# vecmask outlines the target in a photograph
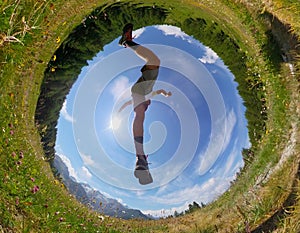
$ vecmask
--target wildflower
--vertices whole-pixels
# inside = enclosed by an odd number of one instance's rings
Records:
[[[59,222],[63,222],[64,220],[61,216],[59,219]]]
[[[57,37],[56,39],[56,43],[59,43],[60,41],[60,37]]]
[[[19,158],[22,159],[24,158],[24,155],[22,151],[19,153]]]
[[[12,130],[10,130],[10,134],[13,135],[14,133],[14,131]]]
[[[31,190],[32,193],[34,194],[38,192],[39,190],[39,186],[35,185]]]
[[[10,178],[8,174],[6,173],[3,180],[4,183],[7,183],[8,180],[10,180]]]
[[[33,183],[35,180],[35,178],[31,177],[30,179]]]
[[[54,4],[52,3],[51,2],[50,7],[51,11],[53,12],[55,8]]]
[[[24,205],[28,206],[32,206],[33,203],[31,202],[24,202]]]
[[[16,162],[17,165],[21,165],[22,164],[22,160],[21,162],[20,160]]]
[[[59,181],[58,180],[54,180],[54,184],[59,185]]]
[[[13,156],[11,157],[13,157],[17,156],[16,155],[15,151],[14,153],[13,151],[11,155]]]
[[[59,213],[61,212],[57,211],[56,210],[55,215],[59,215]]]
[[[9,93],[10,98],[13,99],[14,97],[14,93]]]
[[[102,222],[104,220],[104,216],[100,215],[98,217]]]

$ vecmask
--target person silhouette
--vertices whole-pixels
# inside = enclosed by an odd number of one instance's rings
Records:
[[[158,76],[160,63],[160,59],[149,49],[133,41],[132,34],[133,24],[129,23],[123,27],[123,31],[119,44],[127,48],[131,48],[135,52],[137,56],[146,61],[146,63],[141,69],[142,75],[135,83],[131,88],[131,95],[132,99],[126,102],[120,107],[119,112],[120,112],[129,105],[133,105],[133,107],[135,114],[132,127],[133,133],[134,144],[137,158],[134,173],[135,177],[139,179],[139,183],[145,185],[153,182],[153,181],[148,165],[147,156],[144,151],[144,128],[143,126],[145,118],[145,113],[151,103],[151,98],[157,95],[162,95],[168,97],[173,94],[162,89],[153,91],[153,87]]]

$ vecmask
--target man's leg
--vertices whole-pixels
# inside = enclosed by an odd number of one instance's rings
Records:
[[[137,160],[136,162],[136,166],[134,172],[135,177],[138,178],[140,184],[144,185],[149,184],[153,182],[153,179],[149,171],[148,163],[147,161],[147,157],[144,152],[143,145],[143,132],[144,134],[143,125],[145,117],[145,113],[146,107],[142,104],[135,108],[135,117],[133,123],[133,127],[134,143],[136,151]]]
[[[145,155],[143,147],[143,135],[144,131],[143,127],[145,116],[145,107],[141,104],[135,108],[135,116],[133,122],[133,130],[134,142],[136,151],[136,155]]]
[[[158,68],[160,64],[160,61],[158,57],[149,49],[141,45],[136,43],[133,41],[126,41],[125,44],[128,48],[129,47],[134,50],[137,55],[145,61],[146,61],[146,65],[151,66],[155,67],[153,68]]]
[[[151,68],[150,69],[158,68],[160,64],[160,60],[159,59],[152,51],[145,47],[136,43],[132,40],[132,35],[133,25],[130,23],[129,23],[125,25],[123,29],[123,33],[119,42],[120,45],[125,45],[123,46],[129,47],[134,50],[135,50],[135,53],[144,60],[146,61],[146,65],[155,67]]]
[[[148,167],[147,157],[144,152],[143,143],[144,126],[145,112],[147,109],[143,103],[145,102],[145,98],[143,94],[148,94],[146,93],[135,93],[132,87],[132,91],[134,106],[135,116],[133,122],[133,130],[134,144],[135,146],[137,159],[134,173],[135,177],[139,179],[140,184],[145,185],[153,182],[153,180]],[[153,69],[158,68],[160,61],[154,53],[148,49],[132,41],[132,32],[133,24],[126,24],[123,29],[123,34],[118,44],[124,45],[133,49],[136,53],[139,56],[146,61],[146,65],[158,66],[156,67],[146,67],[149,69]],[[140,85],[139,83],[135,85]],[[141,98],[137,96],[143,97]]]

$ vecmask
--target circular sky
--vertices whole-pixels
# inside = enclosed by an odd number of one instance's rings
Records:
[[[57,128],[56,154],[61,157],[68,168],[70,175],[80,182],[87,183],[108,197],[116,199],[128,207],[138,209],[144,213],[156,216],[168,215],[185,210],[191,202],[210,203],[227,190],[243,165],[243,161],[241,153],[243,148],[249,148],[249,140],[243,102],[237,91],[237,85],[232,74],[215,52],[176,27],[167,25],[158,25],[138,29],[133,32],[134,40],[152,50],[161,60],[158,79],[153,90],[162,89],[173,92],[171,97],[154,96],[147,111],[144,126],[144,147],[150,163],[149,167],[153,178],[153,184],[141,185],[133,174],[136,161],[132,134],[133,108],[129,106],[121,112],[117,111],[125,102],[131,99],[130,88],[141,75],[140,69],[146,63],[135,54],[133,50],[119,46],[117,38],[95,56],[82,71],[72,88],[62,108]]]

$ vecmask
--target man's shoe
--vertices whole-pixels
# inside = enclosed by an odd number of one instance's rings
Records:
[[[149,170],[147,159],[148,158],[144,155],[137,155],[137,158],[136,165],[134,173],[135,177],[139,179],[139,183],[143,185],[149,184],[153,182],[153,180],[151,174]]]
[[[137,155],[136,167],[135,170],[149,170],[148,164],[147,157],[146,155]]]
[[[125,46],[126,41],[132,41],[132,36],[133,24],[129,23],[127,24],[123,27],[123,32],[120,40],[119,41],[119,45]]]

